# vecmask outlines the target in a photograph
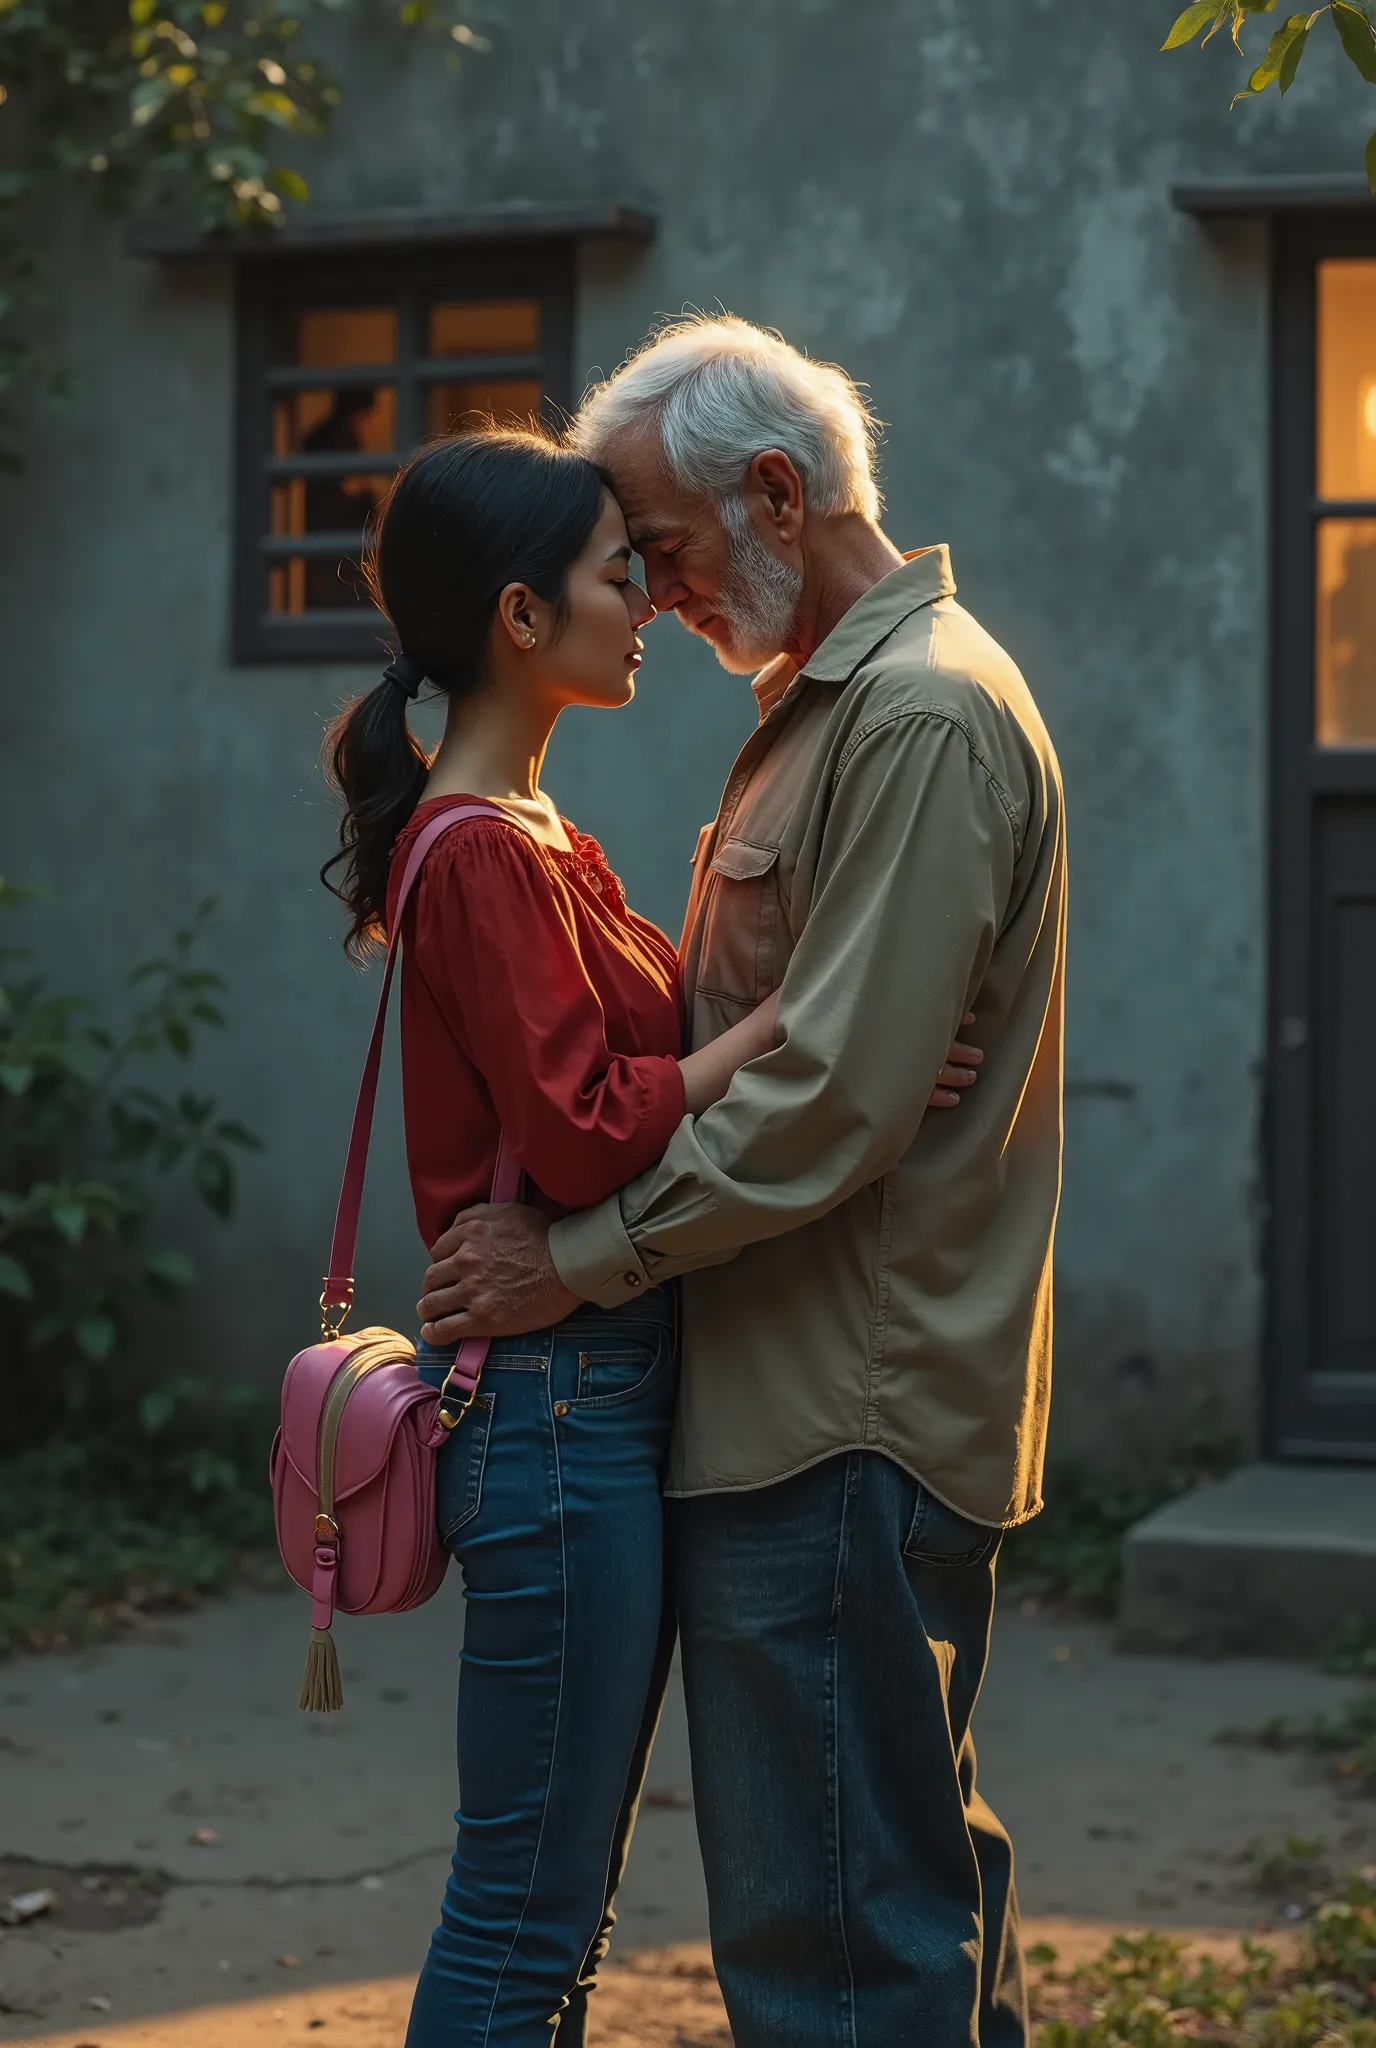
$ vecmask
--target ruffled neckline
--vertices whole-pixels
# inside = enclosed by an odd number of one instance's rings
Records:
[[[596,838],[582,831],[561,812],[560,821],[570,841],[569,849],[556,848],[536,839],[531,834],[522,833],[540,852],[555,861],[561,869],[589,886],[598,896],[624,906],[626,902],[624,886],[608,862],[603,848]],[[417,816],[431,806],[451,806],[466,802],[496,802],[491,799],[479,798],[469,795],[456,795],[427,799],[418,807]],[[522,830],[519,820],[513,813],[509,821],[518,831]],[[408,823],[408,833],[414,828]]]
[[[560,814],[562,824],[570,840],[571,849],[568,853],[561,849],[546,847],[542,849],[564,864],[572,864],[575,871],[601,894],[611,893],[619,903],[625,904],[625,891],[620,879],[608,862],[604,850],[596,838],[579,830],[569,819]]]

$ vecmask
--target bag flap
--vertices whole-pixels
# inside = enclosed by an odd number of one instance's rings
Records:
[[[774,867],[779,857],[779,848],[755,845],[741,839],[732,838],[725,841],[718,849],[711,863],[712,870],[731,879],[747,880],[762,877]]]
[[[327,1397],[342,1368],[361,1349],[382,1350],[382,1362],[359,1378],[349,1394],[340,1420],[335,1469],[336,1501],[374,1479],[387,1460],[395,1430],[413,1406],[435,1400],[434,1391],[417,1377],[413,1350],[408,1341],[383,1330],[367,1330],[307,1348],[290,1362],[282,1395],[281,1449],[299,1479],[313,1491],[317,1482],[320,1433]]]

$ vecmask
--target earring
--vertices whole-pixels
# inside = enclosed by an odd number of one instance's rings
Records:
[[[536,644],[536,635],[532,632],[528,632],[522,636],[522,646],[527,649],[533,648]]]

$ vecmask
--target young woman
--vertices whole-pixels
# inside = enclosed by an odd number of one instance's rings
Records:
[[[680,1119],[718,1100],[738,1067],[776,1042],[774,999],[712,1045],[685,1057],[677,954],[665,935],[632,912],[598,845],[563,818],[539,786],[548,738],[566,705],[622,706],[631,699],[651,604],[629,575],[631,553],[621,512],[591,463],[536,433],[490,431],[431,444],[399,475],[382,510],[371,557],[373,587],[403,650],[377,687],[343,714],[331,732],[330,768],[345,805],[335,887],[350,912],[349,949],[362,955],[383,937],[413,835],[441,810],[482,798],[504,815],[464,819],[434,846],[405,915],[401,1052],[408,1159],[420,1233],[430,1245],[462,1208],[487,1198],[502,1129],[527,1176],[527,1198],[555,1214],[596,1203],[656,1161]],[[614,1917],[611,1910],[667,1672],[673,1625],[664,1597],[659,1483],[676,1393],[676,1295],[664,1287],[610,1312],[590,1305],[556,1327],[493,1343],[476,1398],[439,1456],[440,1531],[462,1570],[467,1607],[458,1701],[459,1837],[441,1913],[414,1999],[407,2048],[520,2048],[584,2042],[588,1993]],[[406,706],[425,679],[448,700],[445,736],[431,759],[411,736]],[[454,1355],[421,1345],[418,1370],[438,1387]]]

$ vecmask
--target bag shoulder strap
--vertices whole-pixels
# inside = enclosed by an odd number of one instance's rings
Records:
[[[508,811],[492,803],[466,803],[444,811],[427,823],[416,836],[405,866],[392,923],[374,1024],[358,1092],[336,1215],[328,1269],[321,1298],[322,1328],[325,1335],[336,1335],[353,1300],[353,1271],[362,1195],[374,1115],[389,998],[401,937],[403,915],[429,851],[444,834],[468,818],[491,817],[526,832],[526,827]],[[503,1130],[500,1136],[491,1194],[492,1202],[509,1202],[517,1198],[522,1173]]]

